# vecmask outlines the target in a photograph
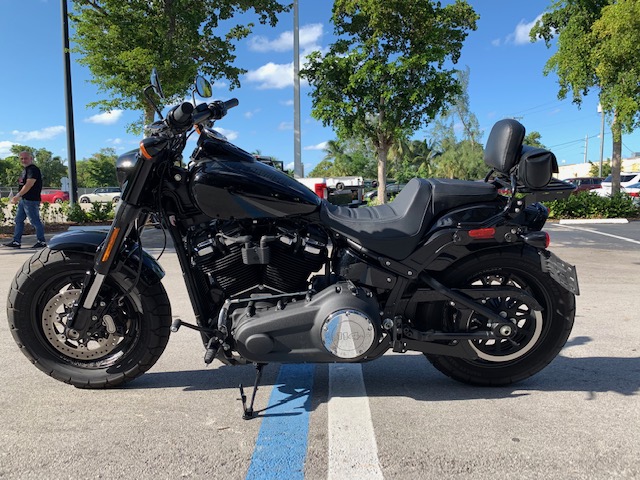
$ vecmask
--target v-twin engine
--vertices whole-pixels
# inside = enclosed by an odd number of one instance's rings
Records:
[[[231,315],[233,328],[232,332],[238,353],[249,361],[264,363],[274,362],[289,363],[310,362],[319,363],[359,361],[373,354],[381,339],[380,315],[377,300],[371,291],[356,286],[348,282],[338,282],[316,294],[307,296],[305,300],[273,303],[257,302],[244,308],[237,308]]]

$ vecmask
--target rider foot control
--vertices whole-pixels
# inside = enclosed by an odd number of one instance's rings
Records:
[[[182,324],[182,320],[178,318],[177,318],[173,320],[170,328],[171,332],[175,332],[174,333],[178,331]]]
[[[211,363],[214,359],[220,346],[219,340],[215,336],[209,340],[204,357],[204,361],[207,365]]]

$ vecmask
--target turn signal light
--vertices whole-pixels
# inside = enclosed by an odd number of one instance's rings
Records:
[[[543,231],[533,232],[528,234],[523,237],[523,240],[528,244],[533,246],[537,248],[548,248],[550,241],[550,237],[548,233]]]

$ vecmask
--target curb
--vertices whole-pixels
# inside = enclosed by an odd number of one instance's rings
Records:
[[[564,219],[559,221],[559,224],[563,225],[588,224],[624,224],[629,223],[629,220],[624,218],[611,218],[607,219]]]

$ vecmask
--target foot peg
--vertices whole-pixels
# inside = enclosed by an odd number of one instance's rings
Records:
[[[172,323],[170,329],[173,333],[177,332],[182,325],[182,320],[178,318],[177,318],[172,321]]]
[[[263,369],[266,364],[260,363],[256,363],[256,377],[252,394],[251,400],[249,405],[247,408],[246,402],[247,398],[244,392],[243,386],[241,383],[239,386],[241,398],[243,409],[243,414],[242,418],[245,420],[253,419],[256,415],[254,409],[253,410],[256,395],[261,378]]]
[[[215,357],[220,346],[220,341],[217,337],[212,337],[208,342],[206,350],[204,357],[204,361],[207,365],[211,364]]]

